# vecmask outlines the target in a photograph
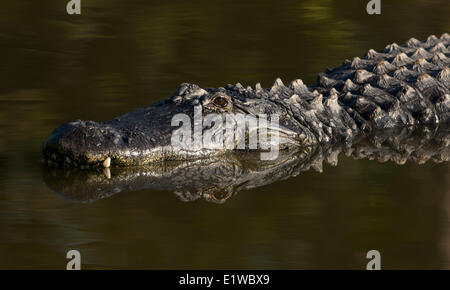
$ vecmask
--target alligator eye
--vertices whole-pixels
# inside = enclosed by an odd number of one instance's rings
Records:
[[[213,101],[214,105],[219,106],[217,107],[223,108],[227,107],[228,103],[228,100],[225,98],[221,96],[217,96]]]

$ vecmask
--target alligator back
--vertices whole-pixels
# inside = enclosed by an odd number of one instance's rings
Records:
[[[432,34],[426,41],[421,42],[413,38],[407,41],[404,45],[400,46],[395,43],[389,45],[382,51],[369,50],[363,58],[356,57],[351,61],[347,59],[341,67],[330,69],[318,76],[318,83],[310,89],[317,90],[329,99],[338,99],[340,104],[356,122],[360,128],[368,125],[377,129],[393,127],[404,125],[449,123],[450,91],[450,37],[447,33],[438,38]]]

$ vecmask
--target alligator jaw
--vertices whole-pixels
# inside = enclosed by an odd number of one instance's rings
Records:
[[[171,144],[171,136],[173,128],[167,120],[152,119],[154,106],[143,110],[139,109],[117,119],[103,123],[88,121],[78,121],[67,123],[54,130],[50,136],[42,145],[42,150],[46,164],[53,167],[106,167],[146,165],[171,161],[184,161],[201,159],[228,154],[231,150],[225,149],[214,149],[202,148],[198,150],[182,149],[174,150]],[[301,146],[306,147],[310,141],[305,134],[299,134],[281,126],[273,130],[267,129],[268,141],[272,140],[271,135],[276,133],[280,139],[275,150],[285,150]],[[245,141],[248,145],[249,130],[246,130]]]
[[[198,152],[179,152],[176,154],[166,139],[159,145],[153,144],[152,137],[137,139],[133,139],[130,135],[129,131],[113,124],[92,122],[93,121],[75,121],[63,125],[56,129],[46,141],[42,144],[42,151],[47,164],[51,166],[64,167],[101,167],[142,165],[156,163],[169,160],[177,160],[201,158],[203,156],[211,156],[220,152],[208,152],[206,149]]]
[[[42,144],[42,151],[47,165],[54,167],[101,167],[146,165],[171,161],[185,161],[215,157],[228,154],[230,150],[223,149],[179,150],[175,151],[169,143],[162,146],[151,144],[144,148],[139,147],[143,142],[137,142],[134,148],[127,143],[127,133],[118,128],[106,124],[89,121],[77,121],[65,124],[55,130],[47,140]],[[270,136],[277,133],[280,144],[277,144],[276,150],[289,150],[302,147],[307,148],[310,141],[306,135],[301,135],[283,128],[278,128],[272,131],[268,130],[268,139],[272,140]],[[248,143],[249,134],[247,130],[245,137],[246,142]]]

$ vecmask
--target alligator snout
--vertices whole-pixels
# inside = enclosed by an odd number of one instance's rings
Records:
[[[109,158],[112,152],[117,152],[125,147],[126,140],[124,140],[120,131],[113,127],[104,123],[99,123],[91,121],[75,121],[63,125],[54,130],[48,139],[43,143],[42,148],[43,155],[49,164],[55,163],[59,165],[77,166],[78,165],[101,165]]]

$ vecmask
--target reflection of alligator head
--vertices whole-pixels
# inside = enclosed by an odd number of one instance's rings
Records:
[[[194,106],[201,105],[202,113],[213,113],[217,115],[242,115],[254,117],[264,115],[278,115],[280,125],[266,131],[271,137],[274,132],[281,136],[279,143],[281,149],[302,150],[306,148],[331,147],[341,142],[352,142],[371,132],[424,124],[430,125],[447,124],[450,119],[450,35],[444,34],[439,38],[431,35],[424,43],[412,38],[402,46],[391,44],[382,51],[369,50],[365,57],[347,61],[341,66],[319,75],[318,83],[308,87],[299,79],[286,86],[278,78],[270,89],[264,89],[258,84],[254,87],[244,87],[240,84],[204,89],[192,84],[182,84],[172,97],[148,107],[139,109],[107,122],[77,121],[65,124],[55,130],[43,145],[43,154],[48,163],[70,167],[92,166],[145,165],[171,160],[186,161],[228,154],[230,150],[188,147],[175,151],[172,140],[173,117],[178,114],[186,116],[188,121],[193,119]],[[210,131],[213,123],[195,122],[194,127]],[[238,122],[235,118],[232,127],[246,122]],[[249,125],[249,130],[255,133],[255,128]],[[187,120],[181,122],[183,128]],[[241,137],[247,137],[244,132]]]
[[[409,127],[401,129],[376,132],[366,137],[356,140],[352,143],[340,143],[329,147],[317,148],[313,151],[283,151],[275,161],[261,161],[259,154],[239,151],[233,152],[226,156],[214,157],[192,161],[177,162],[173,161],[153,165],[134,167],[121,167],[89,169],[71,168],[73,169],[44,168],[44,180],[51,189],[73,201],[90,202],[121,192],[149,189],[172,191],[183,201],[191,201],[200,198],[219,203],[226,201],[229,197],[240,191],[270,184],[276,181],[289,178],[311,169],[321,171],[323,161],[336,166],[340,152],[357,159],[364,158],[374,159],[380,162],[393,161],[400,165],[410,161],[421,164],[429,160],[436,162],[448,161],[450,157],[448,146],[450,142],[449,130],[445,127]]]

